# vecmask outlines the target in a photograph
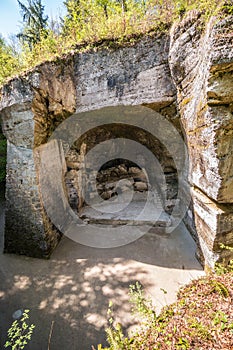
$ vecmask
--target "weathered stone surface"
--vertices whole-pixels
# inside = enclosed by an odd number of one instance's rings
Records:
[[[192,12],[188,18],[174,27],[172,32],[169,61],[172,75],[178,91],[177,97],[181,116],[181,122],[186,136],[190,159],[190,167],[189,178],[191,185],[200,189],[203,195],[198,197],[196,191],[192,192],[195,217],[195,227],[192,221],[193,214],[188,210],[185,220],[193,233],[197,229],[196,239],[202,251],[201,255],[205,263],[213,267],[215,261],[226,253],[216,249],[220,242],[232,245],[232,231],[233,224],[231,219],[233,211],[233,207],[228,203],[233,203],[233,116],[232,112],[233,94],[233,86],[232,29],[233,17],[231,16],[218,22],[212,20],[208,23],[205,31],[201,33],[198,29],[201,25],[199,12]]]
[[[198,124],[202,125],[202,127],[196,127],[193,125],[193,130],[188,130],[187,135],[191,165],[190,182],[194,185],[198,187],[207,194],[211,198],[220,202],[227,203],[233,202],[233,182],[232,178],[233,172],[233,166],[232,161],[233,149],[232,128],[233,124],[232,113],[224,106],[218,107],[209,107],[202,113],[199,114]]]
[[[17,104],[3,110],[2,113],[2,127],[7,138],[11,143],[18,147],[22,147],[32,149],[34,140],[34,125],[33,114],[31,110],[31,103],[24,103],[22,104]]]
[[[161,207],[155,205],[153,197],[150,193],[148,199],[146,193],[140,192],[136,192],[134,196],[135,197],[133,201],[128,201],[127,198],[129,196],[128,193],[124,193],[125,199],[119,198],[113,201],[105,201],[96,205],[95,207],[84,207],[80,213],[80,217],[90,223],[98,223],[104,225],[128,225],[130,230],[130,226],[142,226],[149,225],[148,229],[154,227],[154,228],[161,227],[167,227],[171,226],[172,222],[170,216],[161,209]],[[147,200],[152,203],[151,205],[147,205],[145,209],[145,204]],[[140,215],[143,209],[145,214]],[[129,205],[125,205],[126,202]]]
[[[171,78],[168,63],[169,36],[165,35],[151,37],[149,36],[144,38],[133,46],[118,49],[113,51],[109,50],[104,50],[95,52],[85,53],[75,56],[74,60],[75,68],[75,83],[77,87],[77,106],[79,111],[94,109],[98,109],[105,106],[109,106],[121,104],[128,105],[136,105],[144,103],[155,103],[157,110],[169,105],[174,101],[176,92]]]
[[[58,125],[65,119],[74,113],[76,108],[76,101],[73,66],[73,60],[72,57],[66,61],[62,60],[58,60],[57,62],[51,62],[40,66],[38,71],[36,73],[36,81],[32,81],[32,85],[34,92],[34,96],[32,104],[32,112],[34,113],[35,127],[34,134],[35,132],[35,138],[34,143],[35,147],[46,142]]]
[[[11,80],[9,84],[4,85],[1,89],[1,110],[4,110],[4,108],[8,108],[10,107],[18,104],[31,103],[34,95],[31,83],[34,79],[33,80],[33,75],[29,73],[29,74],[23,77],[15,78]]]
[[[228,205],[218,204],[213,201],[200,191],[197,189],[192,189],[192,195],[194,207],[195,221],[196,226],[198,229],[198,237],[200,246],[205,258],[205,263],[210,266],[214,268],[214,262],[219,260],[222,253],[221,244],[233,246],[233,205]],[[228,251],[228,261],[225,262],[228,263],[231,254]],[[226,258],[226,254],[224,257]]]
[[[233,39],[232,32],[233,20],[233,16],[229,16],[227,17],[220,20],[222,21],[215,21],[214,25],[211,31],[211,45],[214,49],[210,53],[210,63],[211,61],[210,70],[212,72],[221,70],[223,72],[228,72],[232,70],[233,53],[232,48]]]
[[[41,200],[37,178],[37,172],[35,168],[33,149],[37,145],[46,141],[54,127],[63,119],[75,111],[75,100],[74,87],[72,95],[72,78],[70,78],[70,66],[64,66],[64,61],[57,64],[43,65],[33,72],[23,77],[13,79],[10,84],[2,88],[1,95],[1,113],[2,129],[8,140],[8,166],[6,184],[6,193],[7,203],[5,237],[5,251],[18,253],[38,257],[48,257],[58,242],[61,236],[50,221],[43,208],[43,204]]]
[[[204,26],[201,15],[198,11],[193,11],[179,23],[174,25],[170,34],[146,36],[132,46],[124,47],[112,50],[104,49],[68,55],[66,58],[40,65],[31,72],[19,78],[15,78],[2,88],[0,105],[2,129],[8,140],[7,214],[6,219],[6,250],[37,256],[47,256],[59,240],[60,234],[54,228],[44,210],[34,160],[43,148],[37,151],[37,147],[47,142],[52,133],[62,121],[76,112],[99,110],[103,107],[109,107],[123,105],[142,105],[158,112],[173,124],[181,132],[187,145],[190,159],[190,168],[177,170],[175,162],[165,145],[166,141],[171,139],[172,130],[165,130],[163,135],[157,138],[139,126],[135,127],[118,123],[93,127],[90,122],[89,130],[80,137],[66,156],[66,184],[70,191],[71,205],[80,209],[84,206],[83,194],[86,187],[95,185],[95,174],[90,174],[89,179],[82,175],[92,167],[85,160],[86,154],[96,145],[106,140],[121,138],[135,140],[150,150],[159,162],[166,180],[159,190],[166,193],[165,209],[170,213],[177,202],[178,182],[177,176],[180,170],[184,176],[180,184],[183,197],[178,206],[177,215],[188,207],[184,220],[195,238],[199,247],[199,256],[203,259],[203,263],[213,267],[215,262],[223,257],[229,259],[228,252],[219,250],[219,243],[232,245],[233,207],[233,71],[232,31],[233,15],[219,21],[212,19]],[[102,180],[98,184],[102,197],[110,198],[118,192],[113,184],[122,179],[132,177],[132,186],[139,191],[150,191],[146,177],[139,168],[118,163],[110,172],[110,167],[101,171]],[[174,142],[172,146],[175,156],[179,159],[179,144]],[[192,187],[192,203],[189,202],[190,183]],[[105,155],[108,149],[98,156],[100,161]],[[189,175],[189,185],[186,181],[185,174]],[[129,190],[125,184],[123,192]],[[142,158],[140,167],[144,167]],[[155,123],[152,117],[151,126]],[[54,162],[51,156],[48,161]],[[94,195],[90,190],[90,197]],[[18,216],[23,218],[17,221]]]
[[[233,118],[231,105],[233,101],[232,89],[233,85],[233,64],[231,60],[232,52],[232,16],[215,25],[213,21],[208,24],[206,31],[201,36],[197,28],[200,24],[197,14],[190,23],[182,23],[185,30],[179,37],[178,32],[182,24],[174,29],[171,43],[170,60],[171,71],[179,92],[178,98],[181,114],[182,123],[186,133],[190,156],[190,181],[213,199],[223,203],[233,202],[232,154],[233,150],[232,135]],[[190,65],[189,58],[195,55],[195,65]],[[223,51],[220,57],[220,47]]]
[[[23,254],[35,257],[48,257],[56,245],[59,239],[59,235],[50,222],[45,220],[43,207],[41,201],[38,188],[38,184],[32,150],[21,147],[16,147],[8,141],[7,164],[6,204],[5,244],[5,252]]]

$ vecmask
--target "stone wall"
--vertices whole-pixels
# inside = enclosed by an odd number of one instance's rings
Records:
[[[40,191],[37,168],[39,161],[36,156],[38,147],[46,143],[58,125],[74,113],[98,110],[103,107],[124,105],[133,106],[143,105],[153,109],[174,125],[183,137],[188,147],[191,168],[183,169],[189,177],[189,182],[184,176],[182,189],[184,198],[188,198],[191,191],[192,201],[185,215],[185,221],[196,240],[199,248],[198,253],[204,264],[212,267],[217,260],[225,258],[227,262],[230,258],[229,251],[220,251],[219,244],[233,245],[233,140],[233,118],[232,114],[233,94],[232,72],[233,68],[232,39],[231,31],[233,18],[229,17],[218,22],[212,20],[204,27],[198,12],[194,10],[189,16],[172,28],[170,33],[147,35],[136,43],[113,49],[104,48],[80,53],[74,53],[53,62],[46,62],[25,75],[13,79],[2,88],[0,105],[2,129],[8,140],[7,178],[6,187],[7,206],[5,236],[5,251],[44,257],[49,256],[60,238],[60,233],[51,223],[44,209]],[[177,170],[161,142],[151,140],[149,148],[155,151],[167,176],[173,177]],[[87,148],[106,137],[106,130],[100,129],[87,139],[80,139],[75,146],[79,152],[85,143]],[[71,173],[66,176],[67,182],[72,185],[78,196],[83,190],[78,184],[74,185],[74,177]],[[74,172],[78,170],[76,158],[71,167],[72,158],[67,157],[67,169]],[[143,143],[143,134],[132,137]],[[129,128],[124,131],[117,127],[122,136],[130,132]],[[74,206],[83,204],[73,202]]]
[[[7,168],[6,191],[6,208],[5,239],[4,248],[5,252],[31,255],[37,257],[48,257],[56,245],[60,235],[46,216],[41,201],[33,153],[35,123],[32,108],[33,93],[27,79],[18,79],[13,81],[6,91],[8,98],[1,101],[3,109],[1,113],[3,131],[7,139]]]
[[[233,18],[229,17],[216,23],[214,19],[207,24],[204,33],[200,32],[201,21],[198,13],[193,12],[188,18],[173,28],[171,37],[170,56],[169,60],[172,76],[178,90],[177,99],[181,116],[181,120],[186,136],[190,159],[190,166],[189,181],[192,187],[192,195],[194,206],[195,223],[198,234],[198,239],[203,258],[208,265],[213,266],[214,262],[221,256],[225,258],[226,262],[230,259],[230,251],[221,252],[220,243],[233,245],[233,224],[232,220],[233,206],[233,119],[232,111],[233,95],[233,53],[232,49],[233,39],[232,32]]]

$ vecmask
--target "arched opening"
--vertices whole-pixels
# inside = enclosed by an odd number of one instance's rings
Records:
[[[145,219],[152,222],[156,208],[162,210],[162,222],[160,219],[160,224],[166,226],[169,222],[169,215],[177,204],[178,184],[178,176],[176,167],[173,158],[169,152],[159,139],[146,130],[133,125],[117,123],[112,123],[99,126],[92,129],[85,133],[77,140],[74,143],[66,156],[67,171],[65,176],[65,180],[68,197],[71,208],[83,219],[103,223],[110,223],[116,216],[110,216],[109,212],[115,213],[120,200],[126,203],[124,210],[119,210],[117,216],[119,223],[126,223],[129,216],[133,219],[143,210],[145,203],[149,201],[155,207],[151,207],[150,214],[145,214]],[[118,154],[127,155],[127,147],[133,147],[137,144],[140,145],[138,149],[135,153],[133,159],[121,156],[117,157]],[[96,196],[102,201],[101,208],[97,206],[94,208],[101,209],[100,215],[90,209],[90,203],[95,203]],[[93,171],[91,161],[97,161],[99,157],[99,166],[97,171]],[[95,147],[102,144],[102,148],[93,153],[95,155],[88,158],[88,152],[95,150]],[[149,159],[150,154],[155,159],[155,163]],[[113,140],[109,148],[106,142]],[[129,140],[136,142],[128,144]],[[130,214],[127,216],[126,209]],[[107,158],[103,154],[107,153]],[[106,210],[107,214],[103,214]]]

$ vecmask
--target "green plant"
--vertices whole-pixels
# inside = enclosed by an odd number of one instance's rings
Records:
[[[225,273],[229,272],[233,272],[233,259],[232,259],[226,263],[226,259],[224,258],[222,262],[218,263],[215,264],[215,271],[217,275],[225,274]],[[220,243],[219,245],[220,249],[227,251],[233,252],[233,247],[228,246],[224,244]]]
[[[221,311],[217,311],[214,315],[213,322],[212,320],[213,325],[219,325],[221,326],[221,330],[225,330],[228,326],[227,323],[228,325],[228,317],[225,313]]]
[[[106,329],[107,339],[109,346],[108,348],[103,348],[101,344],[99,344],[97,350],[137,350],[142,342],[143,345],[144,338],[135,338],[134,336],[130,337],[125,336],[122,327],[120,323],[115,323],[114,318],[113,305],[110,301],[108,311],[108,317],[109,327]],[[135,314],[136,313],[140,315],[144,322],[144,325],[151,326],[151,324],[155,325],[157,317],[153,307],[151,299],[145,296],[143,289],[139,282],[134,285],[130,285],[129,290],[130,302],[132,306],[132,313]],[[157,321],[160,322],[160,320]]]
[[[152,301],[149,297],[145,296],[145,294],[139,282],[135,282],[137,283],[134,285],[130,285],[129,289],[130,301],[132,305],[132,312],[135,313],[139,314],[144,321],[148,324],[149,323],[154,324],[157,320],[156,312],[155,311],[153,306]]]
[[[13,50],[5,41],[0,34],[0,85],[6,81],[8,77],[9,77],[17,73],[21,68],[19,61],[19,57],[15,54]]]
[[[27,0],[26,4],[19,0],[17,0],[19,5],[22,16],[22,21],[23,19],[24,26],[21,32],[17,36],[23,43],[27,43],[31,50],[36,43],[40,42],[41,38],[47,34],[48,16],[44,16],[44,7],[41,2],[41,0]]]
[[[189,327],[190,331],[189,331],[191,336],[194,338],[201,338],[205,340],[207,340],[211,338],[211,333],[207,326],[203,325],[202,322],[199,321],[197,317],[192,317],[186,321]]]
[[[222,11],[227,14],[232,15],[233,13],[233,1],[231,0],[226,0],[225,2],[224,0],[222,7]]]
[[[120,323],[115,324],[114,320],[113,309],[113,305],[111,301],[109,304],[108,312],[109,318],[109,326],[106,330],[107,338],[107,340],[110,346],[108,349],[111,350],[117,350],[121,349],[130,350],[130,345],[132,342],[132,340],[126,337],[125,336],[123,332],[122,327]],[[99,344],[100,349],[102,350],[102,349]]]
[[[190,345],[187,339],[183,338],[179,338],[178,342],[176,344],[176,349],[179,350],[177,349],[181,350],[179,349],[185,350],[190,348]]]
[[[5,344],[5,348],[9,347],[13,350],[20,350],[25,348],[25,347],[31,339],[35,326],[34,324],[29,325],[28,326],[27,321],[29,318],[29,310],[24,310],[22,317],[19,320],[15,320],[8,331],[8,339]]]
[[[115,324],[114,320],[113,305],[110,303],[108,312],[110,325],[107,330],[107,339],[110,346],[104,349],[100,344],[97,350],[136,350],[140,349],[153,350],[183,350],[205,348],[212,349],[216,344],[221,349],[224,343],[227,349],[231,341],[228,334],[233,335],[232,308],[230,301],[232,293],[232,282],[233,276],[230,271],[225,274],[218,277],[213,273],[194,281],[180,290],[177,297],[177,302],[164,308],[159,315],[156,316],[151,300],[145,294],[139,282],[129,288],[130,301],[133,314],[137,313],[139,316],[139,329],[129,337],[125,335],[120,324]]]
[[[218,281],[213,279],[214,280],[210,281],[210,285],[212,288],[211,292],[215,292],[220,293],[218,294],[226,298],[229,297],[229,292],[226,286],[222,283]]]

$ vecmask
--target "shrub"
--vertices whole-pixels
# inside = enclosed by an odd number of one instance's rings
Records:
[[[20,350],[25,348],[25,347],[31,339],[35,326],[33,324],[29,325],[28,326],[27,321],[29,318],[29,310],[24,310],[22,317],[18,320],[15,320],[8,331],[8,339],[5,344],[5,348],[9,347],[13,350]]]

